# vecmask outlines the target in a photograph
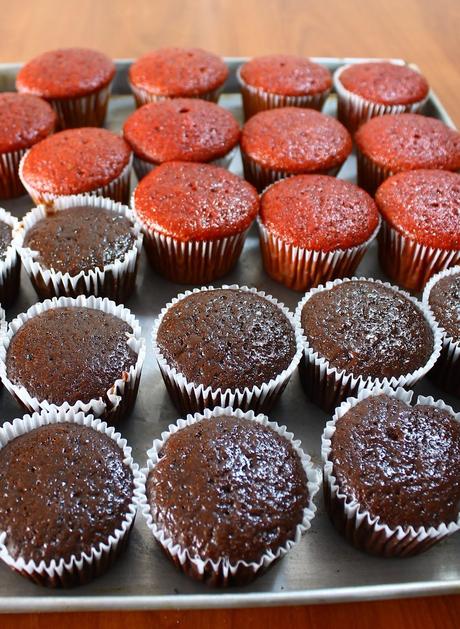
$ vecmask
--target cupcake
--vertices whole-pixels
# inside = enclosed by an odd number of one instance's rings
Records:
[[[16,230],[15,245],[20,253],[24,267],[41,299],[63,296],[76,297],[81,294],[107,297],[121,303],[128,299],[135,287],[139,255],[142,245],[142,233],[133,213],[128,207],[104,198],[85,195],[77,195],[72,197],[60,197],[50,206],[40,206],[31,210],[24,218]]]
[[[368,194],[353,184],[343,180],[321,175],[299,175],[278,182],[266,189],[261,198],[259,221],[260,242],[265,271],[274,279],[295,290],[303,291],[332,279],[353,275],[368,246],[378,232],[379,216],[374,202]]]
[[[371,120],[360,127],[355,136],[357,151],[358,173],[358,184],[373,195],[382,182],[392,175],[404,171],[422,169],[434,169],[456,171],[460,169],[460,133],[444,124],[442,121],[416,114],[401,114],[397,116],[385,115]]]
[[[239,67],[237,73],[237,77],[240,84],[246,120],[260,111],[282,107],[289,107],[294,106],[311,108],[321,111],[331,89],[332,83],[330,72],[324,67],[304,57],[284,54],[279,54],[253,58]]]
[[[0,304],[3,306],[8,306],[12,304],[16,298],[19,291],[21,263],[16,247],[13,242],[13,231],[18,223],[17,219],[4,209],[0,207]]]
[[[180,97],[191,97],[217,102],[220,93],[229,73],[227,66],[221,58],[216,55],[197,48],[187,48],[169,47],[147,53],[134,62],[129,69],[128,79],[138,107],[147,103]]]
[[[335,281],[311,290],[300,302],[296,311],[296,323],[303,330],[304,354],[300,371],[302,384],[309,398],[324,410],[330,412],[349,396],[356,396],[362,389],[377,386],[410,386],[416,383],[432,368],[440,353],[441,345],[441,334],[430,312],[414,298],[395,287],[377,280],[352,278]]]
[[[36,204],[51,204],[56,197],[84,193],[111,198],[116,201],[127,203],[129,199],[132,155],[129,146],[124,140],[108,130],[89,127],[77,129],[71,129],[57,133],[33,146],[20,161],[19,176],[28,193]]]
[[[19,92],[37,95],[48,101],[56,111],[61,129],[90,126],[103,126],[110,93],[111,82],[115,74],[115,64],[104,54],[94,50],[79,48],[68,48],[46,52],[33,59],[23,66],[16,79],[16,87]]]
[[[442,334],[442,348],[440,357],[429,374],[430,378],[442,389],[460,398],[460,364],[459,360],[460,354],[460,265],[441,272],[431,278],[425,288],[423,295],[423,302],[430,310]]]
[[[138,467],[133,461],[130,448],[120,434],[98,419],[79,413],[48,410],[6,423],[0,429],[0,489],[2,496],[0,507],[0,558],[12,569],[38,584],[54,587],[68,587],[85,583],[106,571],[126,546],[136,513],[134,498],[135,482],[139,481]]]
[[[406,65],[392,62],[383,61],[359,63],[342,66],[334,72],[334,87],[338,97],[337,118],[353,133],[365,122],[371,118],[388,114],[417,113],[422,109],[428,97],[429,86],[425,78],[417,71]]]
[[[244,171],[246,179],[255,185],[259,191],[275,181],[296,174],[336,174],[351,152],[352,148],[352,140],[346,129],[333,118],[313,110],[294,107],[283,108],[260,112],[251,118],[243,127],[241,141],[241,148]]]
[[[21,405],[30,411],[54,409],[81,411],[105,418],[109,423],[114,424],[130,413],[135,401],[145,352],[145,343],[141,336],[140,326],[129,310],[106,299],[80,296],[76,299],[63,297],[38,303],[12,321],[0,344],[0,376],[5,387]]]
[[[402,286],[416,292],[421,291],[429,278],[437,272],[460,262],[460,218],[459,214],[460,174],[434,170],[421,170],[400,173],[389,178],[381,185],[376,194],[377,205],[384,219],[379,238],[379,258],[381,267],[390,278]]]
[[[357,398],[351,398],[336,409],[333,419],[326,426],[322,440],[322,456],[324,463],[324,491],[327,510],[335,526],[356,547],[370,553],[388,557],[406,557],[420,553],[460,528],[459,506],[460,502],[460,415],[443,402],[419,396],[415,405],[410,405],[413,392],[399,388],[395,391],[388,387],[361,391]]]
[[[128,117],[123,128],[124,137],[134,152],[134,168],[139,180],[149,173],[155,166],[168,161],[210,162],[224,167],[229,165],[235,153],[235,149],[238,144],[240,133],[239,125],[231,113],[215,104],[200,99],[178,98],[143,106]]]
[[[274,298],[251,288],[225,285],[221,288],[208,287],[180,294],[163,308],[153,330],[153,342],[156,358],[170,397],[181,413],[193,412],[217,406],[230,406],[241,409],[268,412],[284,390],[302,355],[302,337],[290,312]]]
[[[215,586],[240,585],[251,581],[288,552],[300,539],[303,533],[309,529],[316,510],[313,499],[318,490],[318,477],[309,457],[300,449],[300,444],[285,427],[269,421],[266,416],[225,408],[217,408],[202,415],[196,414],[169,426],[148,452],[147,466],[141,473],[144,483],[136,492],[149,528],[158,542],[176,566],[194,578]]]
[[[257,214],[259,207],[258,195],[253,187],[239,177],[215,165],[184,162],[168,162],[161,165],[144,178],[135,189],[132,200],[132,206],[143,228],[145,246],[150,262],[156,271],[171,281],[179,283],[198,284],[213,280],[227,274],[236,264],[242,249],[247,232]]]
[[[5,92],[0,94],[0,118],[2,122],[0,126],[0,199],[6,199],[21,196],[25,192],[18,175],[19,162],[28,148],[50,135],[54,130],[56,122],[56,115],[50,105],[41,99],[32,95]]]

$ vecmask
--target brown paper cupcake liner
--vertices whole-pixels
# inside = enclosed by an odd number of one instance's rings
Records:
[[[18,197],[24,195],[26,191],[18,175],[19,165],[27,149],[23,149],[0,154],[0,199],[9,199]]]
[[[327,511],[336,528],[356,547],[369,553],[389,557],[408,557],[424,551],[437,542],[460,529],[460,514],[455,522],[443,523],[436,527],[424,527],[400,526],[393,528],[381,521],[380,516],[374,517],[354,499],[342,492],[334,473],[334,466],[331,457],[331,439],[336,429],[336,422],[352,408],[366,398],[383,394],[389,395],[407,403],[411,402],[414,393],[400,388],[395,389],[385,386],[379,386],[371,390],[361,390],[355,398],[350,398],[336,409],[332,420],[327,423],[323,433],[321,451],[324,464],[323,473],[323,486]],[[436,401],[431,397],[418,396],[417,404],[427,404],[450,412],[456,421],[460,421],[460,414],[455,414],[452,408],[441,401]]]
[[[87,297],[82,295],[76,298],[62,297],[37,303],[10,322],[7,332],[0,340],[0,377],[5,387],[18,403],[30,412],[38,412],[42,410],[51,410],[81,412],[103,418],[115,425],[131,412],[136,400],[140,377],[145,356],[145,341],[141,335],[141,328],[136,318],[127,308],[105,298],[91,296]],[[102,397],[85,402],[80,400],[71,405],[67,402],[59,406],[46,400],[39,400],[30,394],[24,386],[15,384],[9,380],[6,365],[6,359],[8,348],[12,338],[25,322],[48,310],[60,307],[80,307],[96,309],[115,316],[130,325],[133,330],[127,337],[127,344],[137,355],[136,363],[121,378],[116,380],[106,393],[106,402]]]
[[[136,513],[135,489],[142,480],[138,466],[132,459],[131,450],[127,443],[115,429],[93,416],[71,410],[51,409],[5,423],[0,429],[0,449],[17,437],[44,425],[63,423],[77,423],[83,426],[89,427],[110,437],[123,452],[124,462],[132,471],[134,478],[133,497],[120,527],[114,529],[106,541],[94,545],[89,552],[71,556],[67,561],[63,558],[47,563],[43,560],[37,563],[32,560],[27,561],[23,558],[14,559],[9,553],[5,543],[7,532],[0,532],[0,559],[13,570],[37,584],[55,588],[68,587],[84,584],[105,572],[112,564],[126,546]]]
[[[111,83],[98,90],[90,94],[80,97],[60,99],[48,99],[48,101],[56,112],[58,117],[58,125],[60,129],[64,129],[80,127],[99,127],[103,126],[105,119],[111,91]]]
[[[369,278],[359,277],[338,279],[328,282],[323,286],[311,289],[298,304],[295,314],[296,327],[301,328],[304,350],[299,370],[302,385],[308,397],[326,412],[330,412],[348,397],[355,397],[364,389],[376,387],[387,387],[394,388],[412,386],[431,370],[440,354],[441,348],[441,333],[430,311],[417,299],[393,285]],[[357,280],[379,284],[392,290],[410,300],[420,310],[433,332],[433,351],[425,364],[412,372],[395,377],[382,379],[362,376],[356,376],[344,370],[340,370],[330,365],[329,361],[323,357],[311,347],[303,331],[301,324],[301,316],[302,310],[307,301],[315,294],[320,291],[329,290],[342,283]]]
[[[105,198],[86,195],[76,195],[56,198],[51,206],[55,212],[84,205],[94,208],[104,209],[125,217],[132,222],[132,232],[136,239],[132,248],[120,259],[103,267],[81,272],[73,276],[68,273],[57,272],[44,266],[37,260],[39,253],[24,246],[24,241],[31,228],[39,221],[49,214],[50,208],[42,205],[32,209],[16,227],[15,232],[14,244],[20,254],[23,265],[38,295],[42,299],[63,296],[74,297],[81,295],[92,295],[108,298],[122,304],[131,294],[135,287],[138,264],[143,238],[140,226],[134,214],[128,207]]]
[[[149,103],[161,102],[175,98],[170,96],[155,94],[143,88],[134,85],[129,81],[130,88],[134,96],[137,108]],[[187,98],[196,98],[217,103],[220,95],[223,89],[223,85],[213,90],[195,95],[188,95]]]
[[[0,304],[3,306],[8,306],[12,304],[17,297],[19,291],[21,264],[20,258],[12,237],[11,245],[7,249],[5,256],[0,259]],[[18,222],[19,221],[4,209],[0,207],[0,221],[1,221],[11,226],[13,234]]]
[[[203,412],[205,408],[213,408],[217,406],[239,408],[245,411],[252,409],[257,412],[269,412],[284,390],[298,365],[303,352],[303,343],[301,330],[297,325],[291,312],[280,302],[273,297],[261,291],[246,286],[230,285],[223,285],[219,289],[236,289],[256,294],[277,306],[290,321],[296,338],[296,351],[288,367],[270,381],[251,388],[246,387],[242,389],[226,389],[206,387],[201,384],[188,381],[184,375],[170,366],[158,347],[157,340],[158,329],[167,311],[177,303],[193,293],[216,290],[211,286],[184,292],[178,295],[162,309],[153,329],[152,337],[155,356],[168,392],[172,401],[181,413],[188,413]]]
[[[270,422],[265,415],[255,415],[252,411],[244,412],[229,407],[225,408],[218,407],[211,411],[206,409],[203,414],[188,415],[185,419],[180,419],[161,434],[161,438],[154,441],[152,447],[147,453],[147,466],[141,470],[141,480],[135,492],[139,506],[154,537],[174,564],[181,570],[193,578],[217,587],[246,584],[265,571],[276,561],[288,553],[300,540],[302,536],[310,527],[316,511],[316,507],[313,500],[319,489],[319,476],[310,458],[300,447],[300,441],[294,439],[294,435],[287,431],[286,426],[280,426],[275,422]],[[146,482],[149,474],[159,461],[159,453],[171,435],[182,429],[205,419],[218,417],[230,415],[256,422],[270,428],[290,442],[300,459],[307,478],[309,497],[309,503],[303,511],[302,521],[297,525],[294,539],[289,540],[274,552],[266,551],[257,562],[239,561],[233,564],[224,558],[214,561],[193,554],[190,550],[175,543],[153,519],[146,495]]]

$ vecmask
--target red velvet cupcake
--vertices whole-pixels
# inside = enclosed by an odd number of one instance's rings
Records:
[[[129,70],[129,82],[138,106],[151,102],[179,97],[194,97],[217,102],[221,90],[229,74],[227,66],[221,58],[214,54],[197,48],[186,48],[170,47],[153,51],[146,54],[133,63]]]
[[[388,114],[415,113],[419,112],[425,103],[429,92],[429,86],[425,78],[417,71],[407,66],[390,62],[369,62],[342,66],[334,73],[334,85],[338,98],[338,119],[353,133],[365,122],[371,118]]]
[[[460,132],[449,127],[439,120],[416,114],[401,114],[397,116],[387,115],[373,119],[361,126],[355,136],[358,164],[358,184],[372,194],[387,177],[403,171],[422,169],[436,169],[454,171],[460,170]]]
[[[389,178],[381,185],[376,194],[377,205],[384,219],[379,239],[379,259],[384,272],[394,281],[404,287],[417,292],[421,290],[430,277],[436,273],[460,262],[460,217],[459,213],[460,187],[460,174],[437,170],[419,170],[400,173]]]
[[[312,108],[320,111],[331,89],[332,83],[330,72],[322,66],[303,56],[281,55],[269,55],[255,58],[242,65],[237,72],[237,77],[240,83],[246,120],[259,111],[276,108],[292,106]]]
[[[237,176],[222,168],[208,164],[184,162],[168,162],[159,166],[142,180],[134,191],[132,205],[143,227],[146,251],[154,269],[172,281],[180,283],[203,284],[225,275],[236,263],[241,252],[247,232],[259,209],[259,201],[257,193],[252,186]]]
[[[2,123],[0,127],[0,199],[16,197],[26,193],[18,175],[18,171],[20,160],[28,148],[45,138],[53,132],[56,124],[56,115],[50,105],[41,99],[33,95],[5,92],[0,94],[0,118]]]
[[[107,197],[125,203],[129,202],[129,189],[132,155],[128,145],[122,138],[107,130],[90,127],[59,132],[33,146],[20,162],[19,175],[24,186],[36,204],[49,204],[58,196],[86,193]]]
[[[331,117],[313,110],[294,107],[288,107],[260,112],[251,118],[243,127],[241,142],[241,148],[245,177],[261,191],[268,185],[280,179],[297,174],[336,174],[352,150],[352,140],[346,128]]]
[[[80,48],[68,48],[47,52],[29,61],[20,71],[16,80],[16,87],[18,91],[37,95],[49,101],[58,114],[61,129],[88,126],[102,126],[104,122],[110,93],[110,86],[115,73],[115,65],[105,54],[93,50]]]
[[[224,167],[230,164],[240,137],[240,128],[232,114],[214,103],[198,99],[177,98],[161,102],[148,104],[135,111],[126,121],[123,128],[124,137],[134,152],[134,168],[139,180],[156,166],[167,161],[211,162]]]
[[[262,196],[259,223],[261,249],[266,272],[274,279],[295,290],[304,291],[329,280],[353,275],[368,246],[378,231],[379,217],[376,205],[369,195],[352,183],[332,177],[317,175],[299,175],[278,182],[269,187]]]

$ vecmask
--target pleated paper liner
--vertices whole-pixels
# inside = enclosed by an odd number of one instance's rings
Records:
[[[129,82],[130,88],[134,96],[137,108],[149,103],[161,102],[175,97],[164,95],[156,94],[138,86],[136,86]],[[196,98],[217,103],[223,89],[223,85],[213,90],[195,95],[187,95],[186,98]],[[184,97],[184,95],[180,95],[179,97]]]
[[[8,247],[4,256],[0,260],[0,305],[7,306],[11,305],[18,296],[20,281],[21,262],[18,252],[14,243],[14,231],[19,221],[3,208],[0,207],[0,221],[5,223],[11,227],[12,231],[12,242]]]

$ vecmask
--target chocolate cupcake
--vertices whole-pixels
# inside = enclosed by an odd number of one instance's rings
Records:
[[[30,411],[54,408],[81,411],[106,418],[109,423],[114,424],[130,413],[135,402],[145,351],[145,343],[141,336],[140,326],[129,310],[106,299],[80,296],[76,299],[63,297],[36,304],[11,322],[0,346],[0,374],[4,385],[20,404]]]
[[[370,243],[376,236],[379,226],[379,215],[375,204],[371,197],[352,183],[332,177],[317,175],[298,175],[275,183],[264,191],[261,197],[261,208],[259,218],[259,232],[261,249],[265,271],[274,279],[295,290],[305,290],[332,279],[353,275]]]
[[[53,206],[40,206],[30,211],[24,218],[16,230],[15,245],[19,251],[25,268],[40,298],[65,296],[76,297],[81,294],[107,297],[121,303],[128,299],[135,287],[139,255],[142,245],[142,233],[133,213],[128,207],[104,198],[85,195],[72,196],[55,199]]]
[[[16,298],[19,291],[21,262],[16,248],[13,241],[13,233],[18,223],[17,219],[4,209],[0,207],[0,304],[3,306],[8,306],[12,304]]]
[[[222,168],[213,165],[184,162],[168,162],[161,165],[141,180],[134,192],[131,204],[143,228],[145,249],[154,270],[173,282],[191,284],[199,284],[220,278],[230,271],[238,261],[247,233],[259,210],[259,200],[256,190],[246,181]]]
[[[420,553],[460,528],[460,415],[443,402],[420,396],[414,406],[409,405],[414,392],[401,389],[377,388],[371,391],[363,389],[356,398],[347,400],[336,411],[333,419],[326,426],[322,440],[322,456],[324,463],[324,488],[326,507],[335,526],[358,548],[377,555],[406,557]]]
[[[41,99],[33,95],[5,92],[0,94],[0,118],[2,122],[0,126],[0,199],[6,199],[20,196],[26,192],[18,176],[19,163],[28,148],[45,138],[53,132],[56,124],[56,115],[50,105]]]
[[[460,265],[441,272],[432,277],[425,287],[423,294],[423,302],[431,312],[442,334],[442,349],[439,359],[429,374],[430,378],[442,389],[460,398],[460,316]]]
[[[240,66],[237,71],[237,78],[240,84],[246,120],[260,111],[282,107],[290,107],[294,106],[321,110],[331,90],[332,82],[329,70],[305,57],[282,54],[258,57],[254,58]]]
[[[115,74],[115,65],[107,56],[100,52],[82,48],[66,48],[43,53],[23,66],[19,72],[16,81],[16,87],[19,92],[37,95],[48,101],[56,111],[61,129],[76,127],[94,126],[98,127],[104,124],[110,93],[110,86]]]
[[[239,141],[240,131],[238,123],[229,111],[213,103],[198,99],[178,98],[143,106],[128,117],[124,124],[123,131],[124,137],[134,152],[134,169],[139,180],[160,164],[169,161],[211,162],[218,166],[229,167]]]
[[[283,108],[260,112],[251,118],[243,127],[241,139],[241,149],[245,178],[256,186],[259,191],[277,180],[296,174],[336,174],[351,152],[352,148],[352,140],[346,129],[334,118],[313,110],[294,107]]]
[[[422,109],[428,97],[429,91],[429,86],[425,78],[417,71],[406,65],[387,61],[359,63],[341,66],[334,74],[334,87],[338,97],[337,118],[353,133],[365,122],[371,118],[388,114],[417,113]]]
[[[291,314],[280,302],[270,296],[251,288],[225,285],[221,288],[208,287],[180,294],[163,308],[153,330],[153,342],[155,354],[166,386],[173,402],[181,412],[193,412],[217,406],[231,406],[235,408],[269,411],[283,391],[299,362],[302,352],[302,338]]]
[[[421,291],[429,278],[435,273],[460,262],[460,218],[459,214],[460,174],[436,170],[420,170],[400,173],[389,178],[378,189],[375,197],[377,205],[384,220],[379,237],[379,259],[381,267],[392,280],[405,287],[416,292]]]
[[[137,106],[172,98],[183,97],[199,98],[216,102],[229,73],[227,66],[221,58],[214,54],[197,48],[186,48],[170,47],[160,49],[147,53],[134,62],[129,69],[128,79],[136,101]]]
[[[194,578],[218,586],[248,583],[293,548],[310,525],[316,510],[313,499],[318,489],[318,476],[309,458],[285,427],[269,421],[266,416],[225,408],[217,408],[202,415],[196,414],[169,426],[169,431],[162,435],[148,452],[147,467],[141,472],[144,482],[137,493],[148,526],[156,539],[176,566]],[[206,509],[196,510],[196,504],[206,505]],[[176,465],[178,458],[183,463]]]
[[[28,193],[36,204],[50,204],[59,196],[65,196],[83,193],[111,198],[115,201],[125,203],[129,201],[132,154],[128,145],[122,138],[107,130],[88,127],[62,131],[34,145],[22,158],[19,169],[19,176]]]
[[[53,587],[69,587],[87,582],[106,571],[125,547],[135,518],[134,486],[140,479],[138,468],[131,456],[131,450],[120,434],[100,420],[71,410],[66,412],[49,410],[6,423],[0,430],[0,487],[2,494],[0,509],[0,528],[3,532],[0,542],[0,557],[9,567],[38,584]]]
[[[460,132],[447,126],[440,120],[416,114],[401,114],[397,116],[387,115],[375,118],[362,125],[355,135],[355,141],[357,149],[358,177],[358,185],[373,194],[384,180],[393,175],[407,170],[430,169],[453,171],[460,170]]]
[[[441,334],[431,314],[425,306],[408,294],[389,284],[366,278],[347,279],[333,281],[312,290],[300,301],[296,311],[296,322],[303,330],[304,354],[301,366],[301,380],[307,394],[320,407],[329,412],[348,397],[357,395],[362,389],[380,385],[394,387],[413,385],[431,369],[439,356],[441,345]]]

